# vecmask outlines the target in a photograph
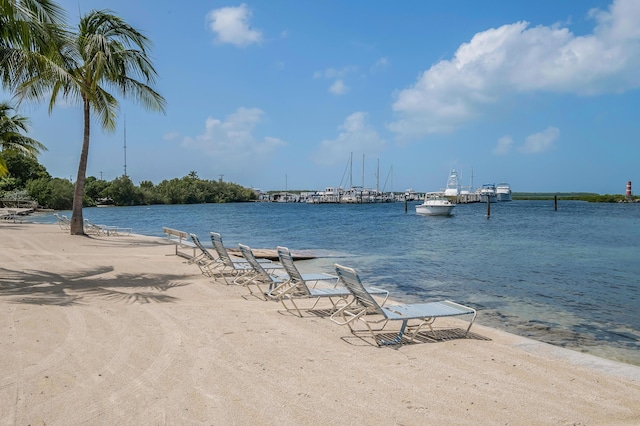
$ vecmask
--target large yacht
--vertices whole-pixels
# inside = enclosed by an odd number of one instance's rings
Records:
[[[512,192],[508,183],[501,183],[496,186],[496,198],[498,202],[508,201],[512,201]]]
[[[484,203],[488,202],[493,203],[497,202],[496,189],[495,184],[483,184],[481,188],[477,189],[480,197],[480,202],[484,202]]]
[[[444,191],[444,196],[455,201],[460,193],[460,185],[458,179],[458,172],[454,169],[452,169],[449,177],[447,181],[446,187]]]

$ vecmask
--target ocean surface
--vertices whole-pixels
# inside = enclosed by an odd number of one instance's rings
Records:
[[[279,245],[316,254],[319,258],[301,263],[301,268],[331,272],[334,263],[355,267],[365,284],[389,289],[395,300],[407,302],[446,298],[475,307],[479,311],[477,322],[541,341],[627,363],[640,365],[640,204],[613,204],[560,201],[556,212],[552,201],[515,201],[492,204],[489,219],[486,204],[456,205],[453,217],[428,217],[415,214],[415,203],[410,203],[406,213],[404,203],[356,205],[261,203],[218,204],[90,208],[84,209],[84,217],[95,223],[132,227],[135,233],[163,237],[162,226],[195,233],[210,247],[209,231],[221,232],[226,247],[236,247],[239,242],[255,248],[274,248]],[[32,217],[34,221],[56,222],[51,214]]]

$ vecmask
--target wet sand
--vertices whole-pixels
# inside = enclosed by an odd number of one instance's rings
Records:
[[[420,339],[419,343],[378,349],[371,341],[359,339],[327,319],[310,313],[302,319],[283,312],[281,305],[251,297],[244,287],[229,286],[201,275],[197,267],[174,255],[174,248],[162,239],[136,235],[87,237],[70,236],[55,225],[0,223],[0,423],[5,424],[153,424],[313,424],[340,423],[376,425],[465,424],[584,424],[640,424],[640,367],[613,362],[544,344],[482,326],[482,311],[468,338],[461,338],[458,331],[464,324],[453,319],[436,321],[436,331],[444,340]]]

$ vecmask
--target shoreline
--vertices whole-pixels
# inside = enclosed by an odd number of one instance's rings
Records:
[[[549,345],[554,348],[567,350],[571,353],[577,353],[581,355],[590,356],[607,361],[636,367],[640,367],[640,363],[629,362],[622,356],[607,356],[598,351],[585,351],[583,346],[573,345],[570,341],[565,344],[540,340],[534,335],[521,334],[506,327],[502,327],[494,322],[490,322],[482,325],[531,341]],[[327,266],[325,261],[334,257],[344,257],[349,255],[342,253],[337,253],[333,251],[320,249],[305,249],[293,251],[295,261],[309,261],[308,265],[313,271],[317,271],[318,267],[323,269]],[[253,251],[257,258],[262,258],[273,261],[278,261],[276,250],[271,248],[258,248],[252,247]],[[165,234],[159,233],[158,235],[136,234],[131,234],[144,238],[157,238],[163,244],[169,242]],[[23,220],[21,223],[39,225],[49,225],[55,222],[43,222]],[[228,248],[229,253],[235,256],[242,257],[238,248]],[[601,347],[610,348],[616,350],[616,346],[610,346],[604,345]],[[409,303],[418,302],[420,300],[410,300]],[[313,261],[322,261],[317,264]],[[213,250],[210,246],[208,250]],[[303,268],[306,266],[298,266]]]
[[[3,364],[0,368],[0,419],[5,423],[89,423],[98,424],[216,423],[299,424],[360,419],[368,424],[405,423],[481,423],[640,424],[640,367],[593,356],[525,338],[475,323],[471,330],[476,337],[406,345],[396,348],[377,348],[350,335],[347,329],[315,316],[299,318],[283,314],[280,304],[252,299],[243,287],[225,285],[202,276],[198,268],[171,254],[174,248],[164,238],[133,234],[129,236],[77,237],[49,224],[0,223],[3,252],[0,295]],[[457,327],[457,320],[437,320],[436,329]]]

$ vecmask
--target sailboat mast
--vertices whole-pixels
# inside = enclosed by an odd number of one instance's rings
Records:
[[[350,180],[349,187],[351,188],[353,187],[352,180],[352,166],[353,156],[353,152],[351,152],[350,157]]]
[[[379,193],[379,157],[377,163],[376,181],[376,193]]]
[[[364,190],[364,182],[365,164],[365,154],[363,154],[362,167],[362,187]]]

